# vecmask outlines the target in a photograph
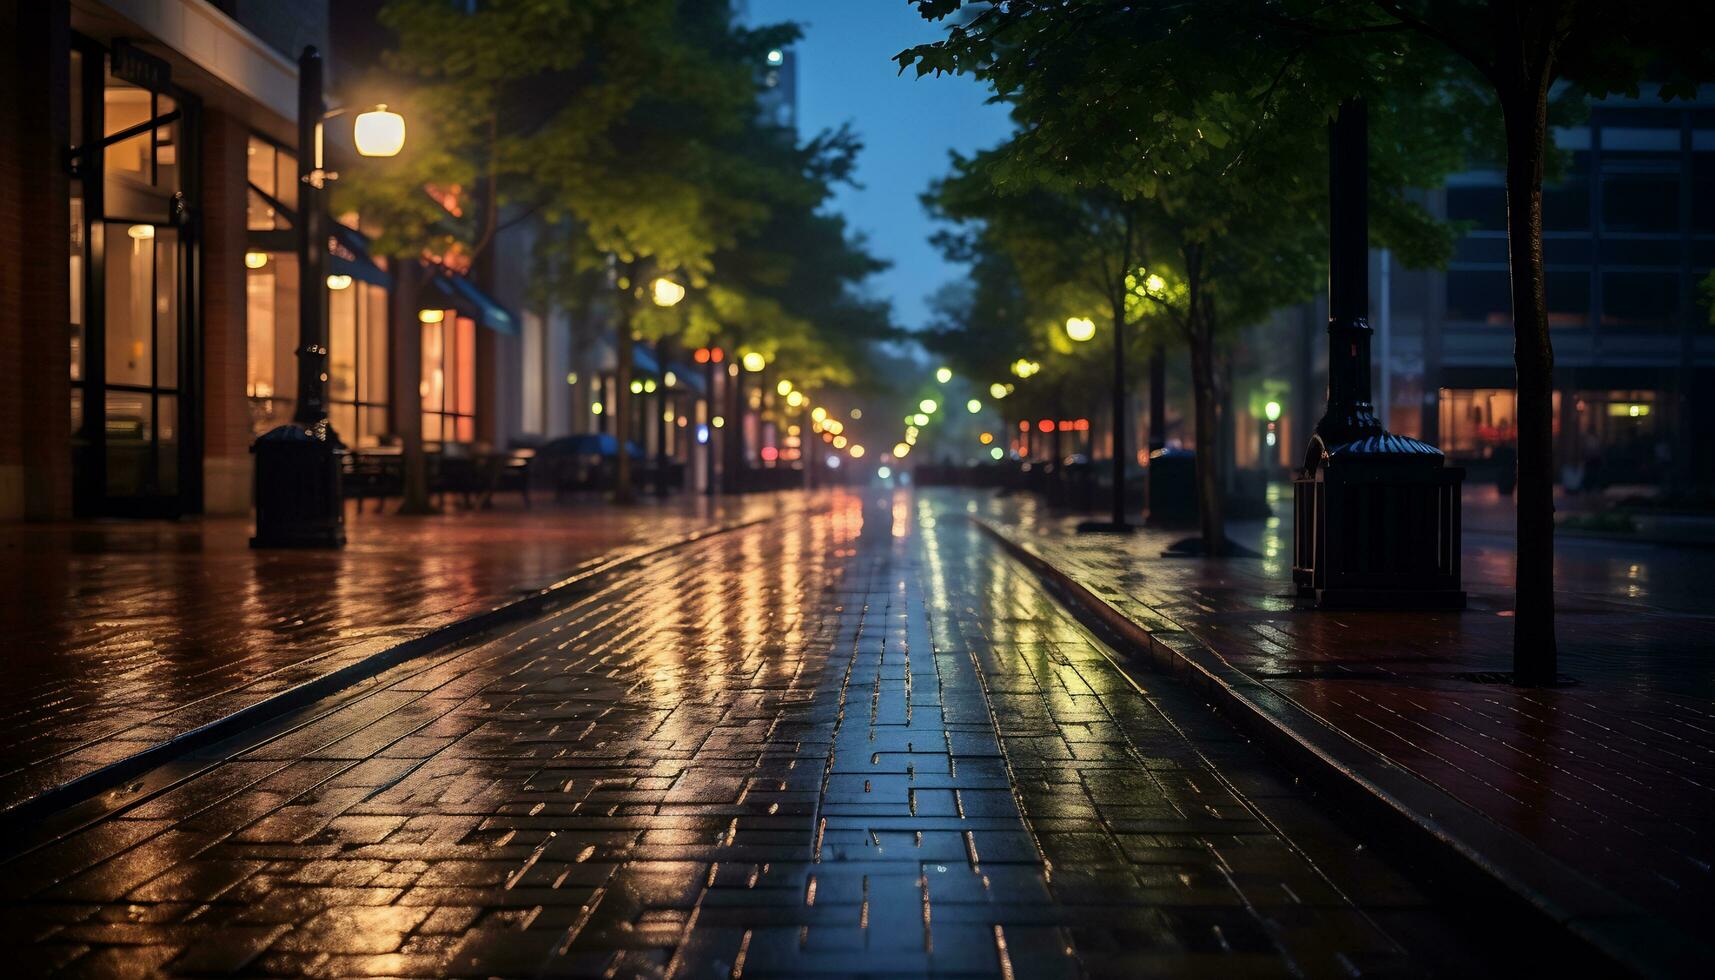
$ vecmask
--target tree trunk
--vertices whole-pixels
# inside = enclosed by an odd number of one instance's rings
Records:
[[[1507,140],[1508,236],[1517,377],[1517,482],[1516,609],[1514,623],[1514,678],[1519,685],[1553,684],[1557,671],[1553,587],[1553,497],[1552,394],[1553,355],[1547,320],[1542,232],[1542,183],[1546,133],[1548,79],[1545,71],[1539,79],[1526,79],[1502,98]]]
[[[1193,311],[1189,340],[1191,358],[1195,421],[1196,476],[1201,534],[1205,556],[1217,558],[1226,552],[1226,540],[1224,525],[1224,494],[1220,462],[1219,373],[1216,367],[1212,324]]]
[[[616,448],[614,499],[615,504],[630,504],[634,500],[631,463],[628,448],[631,433],[632,401],[630,386],[632,380],[634,348],[632,317],[633,313],[635,264],[627,268],[618,299],[616,321],[616,357],[614,403],[610,408],[613,413]]]

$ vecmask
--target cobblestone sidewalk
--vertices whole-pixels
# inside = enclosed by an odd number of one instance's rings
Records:
[[[902,494],[885,510],[845,495],[832,510],[725,535],[615,573],[581,603],[446,660],[394,669],[357,700],[260,745],[233,745],[230,759],[200,777],[5,862],[0,933],[28,972],[749,977],[835,975],[1075,977],[1480,973],[1486,964],[1434,904],[1318,810],[1306,794],[1187,690],[1146,675],[1139,690],[1034,582],[964,521],[944,521]]]
[[[686,497],[625,510],[596,506],[448,513],[414,519],[350,512],[348,547],[341,551],[251,551],[248,522],[232,519],[161,522],[96,522],[0,526],[0,636],[5,637],[7,683],[0,687],[0,809],[356,660],[562,579],[582,563],[659,544],[718,522],[770,513],[782,504],[775,498],[723,501]]]
[[[1143,530],[1122,542],[1073,534],[1072,519],[1052,516],[1019,499],[977,501],[948,494],[933,497],[942,509],[983,514],[1095,594],[1121,597],[1124,613],[1146,627],[1160,619],[1187,629],[1229,663],[1376,753],[1418,775],[1565,864],[1693,937],[1707,936],[1707,914],[1715,905],[1715,723],[1715,674],[1709,670],[1710,636],[1715,624],[1706,602],[1715,552],[1589,540],[1557,542],[1557,598],[1561,672],[1574,684],[1550,689],[1518,689],[1498,680],[1511,667],[1511,538],[1467,531],[1464,569],[1471,607],[1459,613],[1315,612],[1295,609],[1290,593],[1290,528],[1235,526],[1235,537],[1263,557],[1215,562],[1162,558],[1163,548],[1186,533]]]

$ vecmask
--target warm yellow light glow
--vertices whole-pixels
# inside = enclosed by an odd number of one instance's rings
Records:
[[[143,224],[130,225],[127,232],[129,236],[135,240],[149,240],[155,238],[155,229],[153,225]]]
[[[827,417],[827,411],[823,408],[819,406],[812,409],[811,414],[812,420],[818,423],[824,421]]]
[[[657,383],[652,379],[648,379],[643,382],[643,391],[646,393],[654,393],[657,389]]]
[[[385,104],[381,104],[368,111],[359,114],[355,117],[353,136],[356,147],[361,155],[371,157],[393,157],[402,150],[405,140],[405,124],[402,116],[389,110]]]
[[[1153,294],[1161,292],[1165,287],[1165,281],[1161,276],[1154,274],[1150,274],[1145,281],[1146,291]]]
[[[629,389],[634,394],[640,394],[643,390],[643,383],[639,380],[634,380],[630,382]]]
[[[724,425],[724,417],[716,415],[712,418],[711,423],[714,428],[722,428]]]
[[[824,421],[823,425],[824,429],[836,435],[843,432],[843,424],[837,420],[833,419],[829,419]]]
[[[853,421],[861,420],[863,414],[860,409],[855,408],[850,411],[849,416]]]
[[[804,400],[804,396],[801,392],[794,390],[787,393],[786,400],[790,407],[796,408],[801,406]]]
[[[326,285],[331,290],[337,291],[349,288],[352,284],[353,280],[351,276],[340,274],[331,274],[326,277]]]
[[[843,436],[835,436],[832,444],[837,449],[844,449],[847,444],[847,439]]]
[[[604,407],[601,401],[592,402],[591,409],[592,414],[599,416],[604,413]]]
[[[939,383],[944,384],[948,383],[952,378],[952,371],[947,367],[943,366],[938,369],[936,373],[936,378]]]
[[[444,318],[444,311],[439,309],[421,309],[418,314],[418,319],[425,324],[437,324],[443,322]]]
[[[1004,451],[1001,447],[996,446],[991,448],[990,452],[991,458],[997,461],[1002,460],[1005,454]]]
[[[895,458],[903,458],[907,456],[911,447],[905,443],[902,442],[897,444],[893,447],[892,454]]]
[[[673,280],[662,277],[654,280],[651,287],[652,300],[657,306],[670,307],[677,305],[686,295],[685,287]]]
[[[929,417],[925,414],[919,413],[911,417],[911,424],[918,427],[925,426],[929,423]]]
[[[569,372],[566,377],[566,383],[569,385],[575,385],[578,383],[579,377],[576,372]]]
[[[993,433],[988,432],[982,432],[979,437],[979,441],[984,445],[988,445],[992,443],[994,439]]]
[[[932,414],[937,410],[938,406],[937,402],[932,399],[924,399],[919,404],[920,411],[925,414]]]
[[[778,382],[776,387],[777,393],[784,398],[794,389],[792,384],[789,380],[783,379]]]
[[[766,358],[759,352],[752,351],[744,354],[741,360],[745,371],[755,373],[762,371],[766,365]]]
[[[1096,330],[1094,321],[1086,317],[1071,317],[1066,320],[1065,326],[1066,332],[1070,339],[1076,342],[1085,342],[1090,340],[1094,337]]]
[[[865,453],[865,448],[860,444],[853,443],[849,448],[849,455],[855,459],[862,458]]]
[[[266,266],[269,260],[269,254],[259,251],[246,251],[244,258],[244,262],[247,268],[254,270],[260,269]]]
[[[966,406],[969,413],[974,414],[979,413],[982,408],[981,402],[977,399],[972,398],[968,401]]]
[[[997,382],[990,385],[989,390],[991,397],[997,400],[1004,398],[1008,394],[1005,386]]]
[[[1279,402],[1271,400],[1265,404],[1264,409],[1265,417],[1270,421],[1276,421],[1280,417],[1281,411],[1281,406]]]

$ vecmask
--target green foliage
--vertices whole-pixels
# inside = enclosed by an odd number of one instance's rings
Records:
[[[887,308],[856,293],[859,283],[882,266],[825,206],[833,182],[849,179],[858,145],[849,132],[827,133],[799,146],[793,133],[758,118],[766,51],[797,39],[796,26],[739,27],[726,0],[513,0],[389,0],[380,17],[397,39],[383,61],[392,83],[412,86],[399,105],[411,129],[405,152],[342,184],[339,202],[384,229],[376,247],[385,254],[432,257],[458,265],[482,259],[499,230],[527,219],[541,223],[533,269],[537,295],[582,311],[610,310],[641,338],[674,336],[694,345],[725,337],[774,352],[846,377],[861,365],[866,342],[892,333]],[[690,290],[682,306],[661,311],[646,300],[647,284],[658,275],[671,275]]]

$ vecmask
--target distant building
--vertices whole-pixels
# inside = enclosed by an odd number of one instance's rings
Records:
[[[1647,88],[1638,99],[1611,98],[1591,104],[1586,124],[1555,130],[1555,143],[1568,153],[1568,167],[1544,189],[1547,295],[1555,364],[1554,424],[1557,467],[1576,469],[1593,460],[1604,483],[1715,482],[1715,331],[1701,283],[1715,265],[1715,88],[1692,103],[1661,103]],[[1446,271],[1411,271],[1377,253],[1372,260],[1371,286],[1377,403],[1392,431],[1424,438],[1484,477],[1496,453],[1516,440],[1515,380],[1503,170],[1497,165],[1458,174],[1426,198],[1432,212],[1470,225]],[[1237,462],[1251,467],[1260,455],[1283,467],[1297,466],[1310,429],[1321,414],[1325,364],[1325,322],[1319,305],[1283,313],[1246,345],[1253,357],[1254,386],[1285,402],[1273,458],[1261,438],[1263,395],[1237,404]]]

